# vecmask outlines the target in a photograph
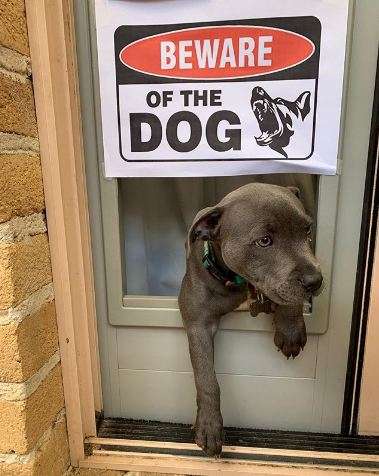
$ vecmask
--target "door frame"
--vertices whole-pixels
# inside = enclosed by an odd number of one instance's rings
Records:
[[[351,343],[349,356],[353,361],[353,355],[357,357],[354,363],[347,366],[351,371],[347,373],[346,382],[346,389],[353,388],[346,402],[346,415],[350,417],[351,430],[363,434],[372,434],[379,435],[379,408],[376,383],[379,379],[379,370],[378,366],[379,354],[378,349],[379,323],[378,319],[379,313],[379,157],[379,50],[378,52],[376,83],[373,105],[369,151],[369,161],[367,169],[365,201],[366,206],[362,218],[361,251],[366,250],[360,258],[361,268],[357,277],[355,320],[351,335]]]
[[[355,80],[352,89],[345,87],[351,74],[346,74],[341,129],[340,162],[345,172],[339,176],[321,177],[320,184],[321,192],[318,203],[320,219],[317,224],[317,244],[323,243],[317,251],[326,279],[326,291],[314,301],[314,314],[305,316],[307,331],[317,343],[317,361],[313,378],[314,403],[309,423],[313,431],[334,432],[340,429],[344,403],[345,378],[351,320],[354,297],[355,271],[357,264],[359,233],[364,184],[365,164],[367,156],[366,132],[369,128],[369,117],[371,106],[371,98],[363,101],[359,100],[359,89]],[[83,116],[83,130],[90,210],[97,307],[99,318],[99,334],[102,372],[104,384],[104,412],[108,417],[122,414],[124,400],[119,396],[123,378],[119,366],[120,326],[142,326],[164,328],[182,327],[176,300],[170,297],[128,296],[123,301],[122,275],[124,254],[121,250],[122,246],[123,223],[120,215],[119,186],[117,179],[104,179],[104,173],[100,92],[98,74],[94,0],[85,0],[75,3],[75,14],[80,87]],[[251,317],[248,312],[236,312],[222,318],[221,329],[272,332],[272,316]],[[359,61],[359,56],[363,43],[371,44],[369,31],[374,28],[360,29],[355,34],[357,41],[351,49],[354,1],[350,1],[349,10],[346,70],[350,69],[350,55],[355,66]],[[371,60],[364,79],[366,89],[371,87]],[[363,11],[363,21],[367,21],[367,7]],[[333,261],[333,279],[329,279]],[[334,247],[336,241],[346,245]],[[350,113],[345,119],[346,107]]]
[[[73,8],[73,0],[26,0],[27,21],[33,70],[33,79],[39,134],[55,294],[71,463],[77,467],[195,474],[290,475],[313,474],[324,474],[327,467],[330,475],[341,474],[340,468],[345,468],[349,461],[360,461],[362,469],[356,468],[355,474],[366,474],[363,467],[370,462],[379,464],[379,455],[363,455],[290,450],[269,450],[261,448],[228,447],[228,451],[236,453],[236,460],[201,458],[197,456],[179,456],[173,451],[179,444],[157,443],[167,451],[150,455],[136,449],[124,451],[113,449],[94,451],[89,456],[85,450],[86,446],[96,444],[96,414],[102,410],[99,351],[98,353],[94,284],[84,162],[82,127],[80,109]],[[379,338],[379,326],[367,333],[366,344],[369,349]],[[379,282],[376,265],[376,276],[371,292],[372,297],[379,293]],[[366,381],[377,387],[377,381],[368,371],[365,375]],[[367,393],[363,392],[361,396],[361,407],[367,399]],[[273,463],[274,455],[282,457],[282,462]],[[254,458],[248,461],[240,456],[247,453]],[[285,457],[297,458],[297,462],[288,463]],[[190,444],[189,448],[200,453],[196,445]],[[375,408],[375,414],[379,416],[379,408]],[[148,447],[152,442],[141,442]],[[107,443],[112,447],[112,442],[107,439]]]

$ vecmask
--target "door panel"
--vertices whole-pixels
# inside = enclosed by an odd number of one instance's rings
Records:
[[[307,431],[311,430],[312,414],[309,404],[312,400],[314,391],[314,379],[298,378],[263,377],[225,374],[217,374],[221,390],[223,419],[225,426],[298,430]],[[192,372],[187,372],[120,370],[121,416],[137,419],[151,419],[160,421],[179,422],[192,424],[195,419],[196,397]]]
[[[274,350],[271,319],[264,316],[253,320],[244,312],[233,313],[224,319],[216,341],[216,368],[219,375],[225,424],[236,426],[338,432],[340,427],[357,258],[364,184],[379,33],[377,26],[379,15],[379,2],[362,0],[356,2],[354,15],[350,14],[349,41],[351,45],[351,57],[347,70],[345,103],[346,122],[341,135],[341,168],[339,177],[320,177],[317,201],[317,224],[316,251],[326,272],[328,292],[315,300],[311,315],[306,317],[308,331],[312,334],[304,351],[298,359],[288,361]],[[105,414],[109,416],[190,422],[194,419],[195,391],[184,332],[182,328],[175,296],[125,294],[124,226],[121,188],[119,182],[102,178],[102,148],[94,26],[91,2],[75,2],[84,135],[93,244]]]
[[[315,378],[318,336],[310,336],[307,345],[307,351],[294,360],[287,360],[275,349],[272,333],[254,333],[243,331],[239,332],[222,330],[217,333],[215,340],[215,364],[216,372],[228,374],[237,374],[265,376]],[[188,350],[187,338],[184,330],[174,329],[134,328],[118,328],[117,333],[117,341],[118,363],[120,369],[156,370],[158,371],[165,370],[181,372],[192,371]]]

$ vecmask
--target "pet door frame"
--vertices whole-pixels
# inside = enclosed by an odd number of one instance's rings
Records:
[[[70,454],[72,465],[87,468],[191,474],[222,475],[228,474],[294,476],[306,474],[324,475],[327,468],[330,476],[338,476],[345,467],[354,464],[354,474],[367,474],[367,465],[379,464],[379,455],[306,451],[232,447],[227,449],[235,454],[235,458],[215,460],[201,456],[195,444],[187,445],[187,449],[198,452],[193,456],[178,455],[178,444],[156,443],[159,452],[152,454],[139,451],[134,439],[128,442],[129,447],[121,452],[110,439],[97,440],[96,416],[102,409],[100,367],[95,309],[95,297],[84,157],[76,53],[73,0],[26,0],[27,22],[33,70],[33,80],[41,154],[54,286]],[[365,368],[372,371],[365,373],[364,387],[361,393],[361,406],[370,409],[365,418],[371,418],[370,433],[379,432],[379,408],[377,399],[369,398],[369,390],[378,392],[377,361],[372,352],[365,356]],[[376,348],[379,337],[379,326],[370,326],[366,341],[367,348]],[[379,294],[378,246],[371,298]],[[372,316],[378,313],[378,302],[372,299]],[[96,450],[96,444],[108,444],[108,449]],[[152,447],[151,442],[139,442],[139,446]],[[92,455],[84,450],[92,445]],[[250,461],[241,456],[250,455]]]
[[[104,256],[107,287],[108,317],[110,324],[120,326],[130,326],[183,328],[177,297],[167,296],[125,295],[123,287],[124,260],[123,256],[124,248],[122,241],[122,233],[109,233],[109,230],[119,230],[123,228],[121,221],[119,187],[117,179],[106,179],[101,173],[100,178],[100,187],[103,223]],[[319,181],[316,228],[316,254],[321,264],[326,285],[326,290],[312,302],[312,314],[304,314],[308,334],[324,334],[327,330],[328,326],[332,276],[332,267],[337,211],[338,176],[322,176]],[[220,324],[220,329],[257,331],[272,331],[272,317],[261,313],[258,317],[251,317],[250,313],[242,308],[223,317]]]

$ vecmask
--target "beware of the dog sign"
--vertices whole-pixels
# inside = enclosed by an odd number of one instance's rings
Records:
[[[285,3],[274,0],[233,0],[198,0],[157,0],[148,3],[131,0],[97,0],[96,4],[102,116],[106,176],[185,176],[224,175],[285,172],[336,173],[346,38],[348,0],[294,0]]]

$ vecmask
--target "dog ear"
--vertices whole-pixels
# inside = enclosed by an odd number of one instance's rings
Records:
[[[292,186],[287,186],[287,190],[288,188],[296,197],[300,199],[301,195],[300,190],[298,187]]]
[[[208,207],[198,212],[190,228],[188,233],[186,245],[187,251],[187,257],[189,254],[191,245],[199,238],[203,240],[210,240],[215,238],[219,230],[219,221],[222,214],[222,208],[217,206],[212,207]]]
[[[299,95],[295,102],[297,106],[299,109],[302,119],[304,120],[307,115],[309,114],[310,110],[310,99],[311,93],[308,91],[306,91]]]

